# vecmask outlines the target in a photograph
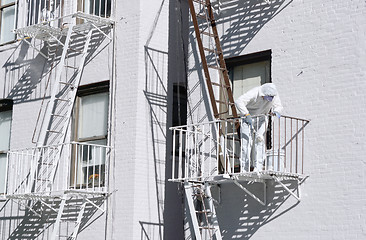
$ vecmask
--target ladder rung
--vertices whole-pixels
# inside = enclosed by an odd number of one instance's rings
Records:
[[[68,65],[64,65],[64,67],[75,69],[79,69],[76,67]]]
[[[216,51],[216,50],[203,47],[204,50],[210,52],[215,53]]]
[[[206,2],[199,0],[193,0],[194,2],[199,3],[205,6],[207,6]]]
[[[58,83],[66,85],[74,86],[74,84],[66,82],[61,82],[61,81]]]
[[[50,166],[55,164],[52,163],[41,163],[41,165],[45,165]]]
[[[66,222],[75,222],[76,223],[75,219],[62,218],[59,220]]]
[[[56,100],[68,102],[70,102],[70,100],[68,99],[56,98]]]
[[[225,85],[220,84],[215,82],[212,82],[212,85],[223,87],[227,88],[231,88],[231,86]]]
[[[214,230],[217,228],[211,227],[200,226],[199,228],[202,229],[209,229]]]
[[[55,133],[62,134],[62,132],[51,130],[47,130],[47,132]]]
[[[211,20],[205,15],[199,14],[195,15],[199,18],[206,20],[210,21],[208,20]]]
[[[216,102],[229,105],[236,105],[233,103],[227,102],[219,100],[215,100]]]
[[[69,50],[80,53],[83,53],[83,51],[69,47]],[[84,35],[86,34],[81,34]]]
[[[49,179],[43,179],[37,178],[37,181],[52,181]]]
[[[213,213],[209,210],[205,210],[207,211],[199,210],[201,211],[196,211],[196,213],[206,213],[210,214]]]
[[[209,68],[211,68],[223,71],[227,69],[219,67],[218,67],[214,65],[208,65]]]
[[[51,115],[56,117],[67,118],[67,117],[62,115],[56,114],[51,114]]]
[[[211,37],[215,37],[215,35],[211,33],[203,31],[201,31],[201,34],[206,35]]]
[[[220,112],[216,114],[218,115],[227,114],[229,111],[223,111],[225,112]]]

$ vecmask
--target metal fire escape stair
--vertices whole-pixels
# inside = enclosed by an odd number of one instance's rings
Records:
[[[234,103],[233,95],[227,69],[226,66],[221,45],[216,26],[214,14],[210,0],[188,0],[189,5],[196,36],[196,40],[198,45],[203,68],[213,113],[215,118],[220,119],[224,119],[231,115],[233,118],[237,117],[237,112]],[[211,75],[216,72],[219,77],[219,82],[214,81]]]
[[[56,28],[46,24],[37,24],[14,31],[28,44],[34,47],[28,39],[39,39],[46,42],[53,46],[57,45],[62,48],[62,54],[58,59],[58,63],[55,76],[51,84],[52,88],[49,102],[42,107],[40,111],[41,121],[36,123],[40,128],[37,132],[37,125],[34,132],[39,134],[35,142],[38,148],[46,149],[46,146],[58,146],[46,151],[41,150],[39,153],[34,153],[37,157],[38,161],[31,171],[30,176],[31,179],[28,184],[28,194],[20,196],[10,196],[13,200],[19,199],[28,201],[25,206],[36,215],[40,217],[35,208],[37,202],[57,213],[56,219],[53,219],[54,225],[51,236],[51,240],[64,237],[72,240],[77,238],[87,203],[97,209],[105,211],[88,199],[97,196],[105,198],[110,195],[81,193],[65,191],[64,193],[57,192],[57,193],[52,192],[54,180],[60,159],[72,112],[76,96],[77,89],[81,80],[82,74],[91,44],[92,35],[95,30],[111,40],[102,30],[106,27],[111,27],[114,23],[110,20],[79,12],[72,15],[72,20],[69,24],[65,24],[60,28]],[[60,225],[66,221],[71,221],[67,217],[67,207],[68,203],[71,198],[79,199],[74,205],[77,210],[77,217],[74,221],[74,226],[71,233],[64,234],[60,234]],[[54,201],[59,198],[60,203],[55,205],[46,201]],[[49,57],[35,48],[42,56]]]
[[[77,88],[80,82],[90,42],[92,31],[92,27],[84,32],[84,39],[79,39],[79,41],[83,41],[84,45],[81,54],[77,57],[79,62],[74,62],[70,72],[68,72],[69,77],[65,76],[65,68],[71,69],[68,60],[75,57],[75,51],[71,44],[73,35],[75,34],[74,29],[75,24],[71,24],[68,29],[65,42],[63,44],[63,50],[56,73],[56,78],[54,82],[50,100],[47,106],[40,131],[39,138],[37,142],[37,146],[55,145],[59,146],[57,152],[50,155],[53,157],[48,157],[49,153],[42,155],[35,173],[36,176],[33,188],[34,192],[50,192],[52,189],[53,178],[55,174],[65,138],[68,127],[71,114],[73,108],[77,90]],[[50,184],[44,184],[44,182],[48,182]]]
[[[211,187],[207,182],[206,184],[185,182],[185,194],[190,214],[190,221],[194,230],[195,239],[199,240],[204,239],[212,239],[221,240],[222,238],[221,233],[217,219],[215,210],[214,201],[211,195]]]
[[[65,196],[62,196],[58,211],[57,212],[57,216],[54,228],[50,239],[52,240],[57,239],[57,237],[61,238],[65,238],[69,240],[73,240],[77,239],[77,236],[79,232],[80,227],[85,210],[87,202],[84,198],[81,203],[75,206],[72,206],[78,208],[79,209],[73,210],[78,213],[76,219],[70,218],[68,216],[67,207],[67,194],[63,195]],[[74,224],[71,234],[65,234],[61,235],[57,234],[59,233],[60,225],[64,222]]]

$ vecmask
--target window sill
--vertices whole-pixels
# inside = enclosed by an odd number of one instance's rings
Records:
[[[1,52],[12,49],[16,48],[19,45],[17,40],[14,40],[9,42],[3,43],[1,43],[0,46],[0,52]]]

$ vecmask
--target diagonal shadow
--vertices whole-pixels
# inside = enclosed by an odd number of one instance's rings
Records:
[[[227,57],[231,57],[239,55],[264,26],[268,22],[272,19],[291,3],[293,0],[288,1],[286,0],[271,1],[268,3],[265,1],[261,1],[221,0],[220,13],[217,23],[225,26],[225,31],[221,37],[221,43],[224,54]]]
[[[273,181],[270,181],[267,185],[267,202],[266,206],[263,206],[240,190],[240,189],[232,184],[224,184],[220,185],[220,188],[216,188],[214,194],[217,196],[220,190],[220,205],[216,206],[218,220],[222,233],[224,239],[250,239],[261,227],[282,216],[296,207],[300,202],[291,200],[288,192],[284,190],[281,186]],[[248,189],[257,196],[262,199],[264,197],[263,192],[263,187],[261,183],[253,183],[247,182],[242,185]],[[294,181],[282,181],[291,191],[297,191],[297,183]],[[233,198],[233,192],[235,192],[235,196],[239,196],[237,198]]]
[[[151,225],[147,233],[145,228],[144,230],[146,237],[141,239],[154,239],[152,237],[158,235],[159,239],[163,239],[163,218],[164,206],[165,168],[165,154],[167,110],[167,91],[166,87],[167,77],[167,68],[168,53],[145,46],[145,61],[146,81],[144,94],[149,105],[150,113],[150,126],[153,145],[153,153],[155,176],[155,181],[158,215],[158,223],[150,223]],[[155,227],[158,228],[158,234],[151,230]]]
[[[48,238],[51,236],[57,217],[57,212],[53,210],[58,210],[60,206],[61,201],[60,199],[44,200],[44,202],[49,205],[47,206],[39,201],[36,201],[32,208],[34,212],[26,210],[23,216],[18,216],[21,220],[16,226],[7,239],[35,239],[41,236]],[[72,234],[76,224],[80,208],[83,202],[83,199],[77,198],[71,198],[66,201],[66,206],[64,209],[62,218],[63,220],[60,226],[59,235],[65,236],[69,236]],[[93,224],[89,222],[91,218],[97,219],[102,215],[95,216],[98,210],[98,208],[88,203],[85,208],[84,213],[81,219],[80,224],[79,232],[83,231],[88,225]],[[99,207],[103,205],[105,198],[103,197],[94,197],[89,200]],[[1,218],[5,221],[9,220],[9,218]],[[51,209],[50,205],[53,209]]]
[[[56,76],[56,71],[62,52],[62,47],[53,42],[44,43],[37,40],[32,40],[34,45],[40,48],[41,52],[48,57],[47,59],[23,41],[30,41],[28,40],[23,40],[7,60],[3,66],[5,70],[4,87],[3,95],[10,99],[13,99],[15,104],[19,103],[39,100],[50,95],[51,85]],[[89,63],[109,45],[107,44],[98,51],[98,48],[105,39],[105,35],[99,32],[95,32],[92,36],[86,59],[85,67]],[[83,49],[83,40],[81,40],[80,35],[73,35],[70,45],[75,51],[69,55],[69,58],[77,57]],[[106,29],[102,29],[105,34],[109,33],[111,29],[107,28]],[[70,79],[76,77],[76,72],[70,76]],[[60,40],[64,41],[65,37]]]

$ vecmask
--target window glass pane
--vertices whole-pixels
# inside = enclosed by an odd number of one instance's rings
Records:
[[[7,154],[0,154],[0,193],[4,193],[5,189],[5,182],[6,178],[5,180],[6,174],[6,164]]]
[[[86,138],[90,137],[103,136],[107,135],[108,108],[108,93],[102,93],[81,97],[80,102],[79,116],[78,129],[78,138]]]
[[[242,65],[234,67],[233,78],[233,85],[234,85],[233,89],[234,99],[236,99],[243,94],[249,90],[253,88],[261,85],[269,81],[269,61],[264,61],[262,62],[254,63],[250,64]]]
[[[1,5],[3,6],[7,4],[13,3],[16,1],[14,0],[1,0]]]
[[[3,111],[5,112],[0,112],[0,151],[5,151],[9,149],[10,141],[10,129],[11,125],[12,111]]]
[[[14,24],[15,16],[15,5],[8,7],[3,9],[1,13],[1,28],[0,39],[0,43],[4,43],[6,42],[13,41],[15,38],[15,34],[11,31],[15,28]]]
[[[106,148],[101,146],[87,145],[90,144],[103,145],[103,146],[107,145],[107,139],[102,139],[104,140],[99,140],[87,142],[81,145],[78,145],[77,158],[77,184],[83,184],[90,183],[94,180],[94,186],[100,186],[104,184],[105,165],[106,155]]]
[[[97,15],[103,17],[108,17],[110,16],[111,8],[111,0],[86,0],[84,4],[84,11],[87,13]]]

